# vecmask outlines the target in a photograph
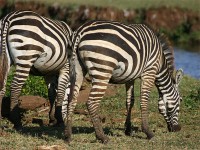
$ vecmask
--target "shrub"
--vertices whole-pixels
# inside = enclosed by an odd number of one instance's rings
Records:
[[[46,98],[48,97],[47,88],[43,77],[39,76],[34,76],[30,75],[24,85],[21,92],[21,95],[35,95],[40,96]],[[9,96],[10,96],[10,88],[14,74],[14,69],[11,69],[11,71],[8,77],[6,88],[6,94],[4,95]]]

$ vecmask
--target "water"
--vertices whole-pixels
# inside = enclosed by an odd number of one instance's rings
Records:
[[[195,78],[200,79],[200,52],[196,51],[190,51],[182,49],[176,48],[175,49],[175,61],[176,69],[182,68],[184,72],[184,74],[186,74]]]

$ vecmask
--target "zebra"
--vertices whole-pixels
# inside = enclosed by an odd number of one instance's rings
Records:
[[[119,22],[103,21],[91,21],[82,25],[73,33],[72,40],[72,50],[77,53],[76,60],[76,81],[73,99],[68,101],[64,100],[63,105],[65,109],[63,116],[65,127],[65,137],[67,142],[71,142],[72,128],[72,115],[77,103],[77,98],[84,76],[88,73],[91,79],[92,87],[86,104],[95,130],[96,138],[103,143],[107,143],[110,139],[104,134],[98,113],[100,102],[104,95],[107,87],[109,83],[120,84],[125,84],[126,88],[126,103],[127,117],[125,123],[125,134],[130,136],[131,130],[131,110],[134,104],[134,79],[141,78],[141,95],[140,100],[142,120],[142,131],[146,134],[148,139],[150,139],[155,135],[150,131],[148,123],[148,104],[150,91],[154,85],[157,87],[159,94],[159,100],[158,104],[160,113],[163,115],[167,123],[169,131],[179,131],[181,127],[178,122],[178,117],[181,98],[179,93],[178,86],[183,76],[183,72],[182,69],[176,71],[174,75],[175,70],[173,50],[168,40],[163,35],[158,33],[149,26],[145,24],[135,24],[127,25]]]
[[[73,75],[73,71],[72,67],[74,67],[73,62],[71,51],[67,50],[71,43],[70,36],[72,35],[72,31],[70,27],[64,22],[52,20],[42,16],[32,11],[15,11],[8,14],[3,18],[0,21],[1,36],[0,41],[1,42],[0,49],[0,113],[1,111],[2,99],[5,93],[6,89],[6,83],[8,74],[11,66],[15,66],[15,73],[12,81],[11,88],[11,94],[10,111],[9,120],[14,124],[14,128],[18,130],[22,128],[21,118],[19,110],[19,104],[18,99],[22,88],[29,74],[40,76],[44,76],[46,82],[48,86],[48,90],[51,107],[49,114],[50,123],[54,124],[58,123],[62,123],[62,117],[61,110],[66,88],[69,89],[73,84],[70,79]],[[73,91],[70,91],[69,94],[73,94]],[[56,106],[54,111],[54,102]],[[53,117],[55,112],[55,118]],[[56,102],[54,101],[56,98]],[[1,113],[0,116],[1,119]]]

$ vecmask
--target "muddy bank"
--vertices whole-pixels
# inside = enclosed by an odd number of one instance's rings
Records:
[[[137,10],[133,9],[125,10],[121,10],[116,8],[110,7],[83,6],[85,5],[80,6],[76,9],[72,9],[71,7],[65,7],[55,4],[48,6],[42,3],[28,2],[16,2],[12,5],[8,5],[7,0],[0,0],[0,15],[1,17],[5,16],[8,12],[15,10],[31,10],[36,12],[41,15],[55,19],[66,21],[74,30],[82,24],[90,20],[96,19],[99,20],[108,20],[119,21],[127,23],[147,23],[155,27],[160,29],[168,35],[174,42],[183,43],[193,43],[200,44],[200,13],[191,11],[192,10],[187,10],[181,9],[177,7],[173,8],[162,7],[158,8],[151,8],[147,10],[143,9]]]

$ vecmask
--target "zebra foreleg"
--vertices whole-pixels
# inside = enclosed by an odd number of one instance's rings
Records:
[[[57,92],[58,79],[57,75],[53,76],[45,76],[45,80],[48,90],[48,97],[50,104],[49,119],[49,125],[51,126],[55,125],[57,121],[56,122],[55,113],[55,104]]]
[[[23,86],[29,75],[30,68],[23,68],[17,65],[16,70],[11,86],[11,95],[10,112],[10,118],[9,116],[10,121],[14,124],[14,128],[17,130],[20,130],[22,127],[20,111],[19,106],[19,101],[18,101],[20,93],[21,93],[22,86]],[[28,64],[27,66],[29,66]]]
[[[130,136],[131,134],[131,112],[132,108],[134,105],[134,80],[133,82],[127,83],[126,84],[126,105],[127,115],[125,123],[125,135],[126,135]]]
[[[142,118],[142,131],[146,134],[148,139],[150,139],[154,136],[152,132],[149,130],[148,119],[148,104],[150,91],[154,84],[155,79],[152,74],[151,76],[150,73],[148,76],[144,76],[142,77],[141,90],[141,102],[140,102]]]

